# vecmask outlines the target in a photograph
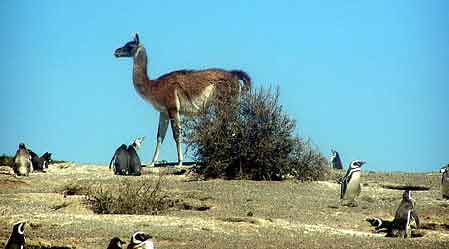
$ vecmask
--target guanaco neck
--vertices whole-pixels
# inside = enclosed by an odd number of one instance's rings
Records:
[[[136,91],[143,97],[145,97],[150,89],[151,80],[149,78],[147,74],[147,56],[145,48],[141,44],[137,49],[137,50],[133,58],[133,83]]]

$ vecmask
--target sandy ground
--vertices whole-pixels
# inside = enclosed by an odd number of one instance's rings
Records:
[[[87,204],[82,194],[63,196],[67,186],[80,186],[86,189],[96,184],[114,184],[124,177],[114,176],[105,165],[83,165],[67,163],[51,165],[47,173],[34,173],[27,177],[16,177],[0,172],[0,246],[6,242],[13,224],[19,221],[26,221],[27,248],[106,248],[111,237],[118,236],[127,241],[134,231],[144,231],[154,236],[157,248],[445,248],[449,248],[449,201],[441,199],[439,188],[440,177],[439,173],[417,174],[393,173],[389,174],[364,172],[362,176],[363,188],[356,207],[341,206],[339,202],[339,186],[334,180],[304,183],[293,180],[278,182],[233,181],[218,180],[197,181],[185,176],[165,175],[163,187],[164,192],[189,204],[184,208],[172,208],[158,215],[96,215]],[[419,185],[431,188],[427,191],[413,192],[417,203],[417,210],[423,225],[417,232],[424,237],[407,239],[385,238],[383,233],[375,233],[366,219],[372,217],[391,219],[402,197],[402,191],[384,188],[396,185]],[[157,181],[159,169],[145,168],[145,175],[137,177],[126,177],[134,181]]]

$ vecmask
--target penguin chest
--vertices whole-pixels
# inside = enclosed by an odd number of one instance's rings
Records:
[[[361,175],[360,172],[354,172],[351,177],[350,181],[347,184],[347,189],[345,195],[345,199],[350,199],[354,198],[359,195],[360,191],[361,191],[360,180]]]

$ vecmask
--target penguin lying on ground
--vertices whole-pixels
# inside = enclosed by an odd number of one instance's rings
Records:
[[[128,244],[127,249],[155,249],[154,244],[152,240],[152,236],[144,233],[145,232],[136,232],[131,236],[129,246]]]
[[[122,249],[123,244],[125,244],[125,242],[120,239],[121,238],[115,237],[111,239],[109,244],[107,248],[108,249]]]
[[[136,175],[136,176],[141,174],[141,162],[137,152],[144,140],[144,136],[140,138],[136,138],[131,145],[127,146],[123,143],[115,152],[108,167],[113,169],[114,174],[119,175]]]
[[[14,225],[13,228],[12,232],[6,244],[5,249],[23,249],[25,244],[25,237],[24,230],[25,222],[21,222]]]
[[[367,162],[359,160],[355,160],[351,162],[350,166],[347,171],[346,175],[339,180],[339,182],[341,186],[340,199],[349,200],[347,201],[353,202],[356,197],[360,194],[361,190],[360,178],[361,176],[361,166]]]
[[[383,232],[387,232],[389,231],[392,224],[392,221],[385,220],[378,218],[369,218],[367,219],[366,219],[371,225],[375,227],[375,231],[376,233]]]
[[[343,169],[343,165],[339,154],[337,151],[333,150],[331,150],[332,154],[331,159],[331,165],[333,169],[339,169],[339,170]]]
[[[403,198],[397,210],[396,209],[395,217],[393,221],[387,234],[388,237],[398,237],[407,238],[411,237],[411,224],[414,222],[418,228],[421,223],[418,216],[415,210],[415,202],[411,195],[411,191],[405,190],[403,193]]]
[[[29,176],[29,175],[33,170],[31,159],[31,156],[28,151],[25,145],[26,144],[20,143],[19,148],[16,152],[14,159],[13,169],[16,174],[20,176]]]
[[[449,163],[448,165],[442,168],[441,168],[440,172],[442,173],[441,185],[441,189],[442,197],[445,199],[449,199]]]

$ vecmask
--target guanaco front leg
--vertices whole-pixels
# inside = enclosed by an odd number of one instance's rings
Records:
[[[174,112],[169,112],[169,116],[174,139],[176,143],[177,152],[178,158],[178,166],[182,166],[183,157],[182,152],[180,138],[181,127],[180,120],[180,116],[178,111],[172,111]]]
[[[156,148],[154,153],[153,158],[150,164],[150,166],[154,166],[155,163],[158,159],[160,151],[160,147],[163,142],[165,138],[169,122],[169,117],[167,113],[161,112],[160,113],[158,129],[157,140]]]

